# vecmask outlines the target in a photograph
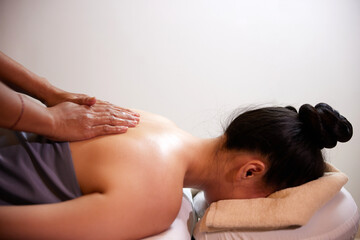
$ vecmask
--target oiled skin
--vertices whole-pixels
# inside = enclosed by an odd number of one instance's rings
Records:
[[[181,204],[183,183],[187,169],[187,148],[191,146],[194,137],[179,129],[170,121],[157,115],[141,112],[141,122],[136,128],[128,130],[127,134],[113,135],[95,138],[90,140],[70,143],[70,147],[77,177],[84,196],[70,201],[54,204],[7,207],[0,207],[0,235],[5,238],[48,239],[137,239],[164,231],[170,226],[177,214]]]
[[[148,113],[141,112],[141,123],[134,129],[129,129],[127,133],[96,138],[92,140],[71,143],[70,146],[77,177],[82,191],[86,194],[97,192],[114,194],[119,205],[126,206],[130,211],[127,215],[128,223],[127,230],[137,232],[140,224],[144,230],[148,227],[147,234],[153,234],[157,232],[151,229],[161,231],[169,227],[176,216],[181,204],[183,181],[186,169],[183,161],[186,142],[193,137],[178,128],[170,121],[160,116]]]

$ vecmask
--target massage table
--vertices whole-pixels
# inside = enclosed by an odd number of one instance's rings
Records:
[[[205,202],[204,194],[196,195],[194,201],[194,208],[201,219],[195,228],[194,235],[197,240],[228,239],[236,239],[297,240],[295,239],[304,240],[343,240],[354,239],[357,233],[359,226],[359,212],[356,203],[350,194],[344,187],[348,180],[348,176],[329,163],[326,163],[326,168],[323,176],[315,180],[303,184],[299,186],[284,189],[274,192],[265,198],[261,198],[234,200],[226,200],[213,203],[208,207]]]
[[[356,204],[349,192],[344,187],[337,194],[313,215],[307,224],[301,227],[293,229],[283,229],[267,231],[224,231],[208,233],[199,232],[199,225],[197,225],[194,231],[194,236],[196,240],[226,240],[230,239],[253,240],[333,240],[347,240],[354,239],[359,227],[359,212]],[[194,208],[198,214],[202,215],[206,206],[203,192],[194,197]]]
[[[183,199],[181,207],[177,217],[168,230],[164,232],[154,236],[146,238],[146,240],[191,240],[192,233],[195,240],[233,240],[237,239],[246,240],[313,240],[347,240],[354,239],[359,227],[359,223],[360,215],[356,203],[348,191],[344,187],[337,194],[313,215],[307,224],[301,227],[292,229],[282,229],[267,231],[240,231],[236,230],[230,231],[222,231],[209,233],[199,232],[199,222],[195,221],[202,216],[207,208],[203,191],[197,194],[192,198],[191,189],[183,189]]]
[[[327,162],[325,172],[322,177],[298,186],[277,191],[265,198],[243,199],[231,199],[214,202],[209,206],[206,201],[203,192],[194,192],[194,198],[190,189],[183,189],[183,199],[181,208],[176,219],[168,230],[158,235],[148,239],[154,240],[165,239],[191,239],[192,234],[196,240],[240,239],[245,240],[333,240],[347,240],[354,239],[358,231],[360,218],[358,207],[351,195],[344,187],[348,180],[347,176]]]

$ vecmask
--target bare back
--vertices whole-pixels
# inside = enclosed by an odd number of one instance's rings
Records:
[[[86,141],[71,143],[70,146],[77,178],[84,195],[75,199],[58,203],[20,206],[0,206],[0,232],[4,238],[10,238],[21,239],[25,238],[40,239],[139,239],[159,233],[167,229],[176,217],[181,204],[184,177],[188,167],[186,163],[189,147],[191,146],[193,137],[179,129],[171,122],[159,116],[146,113],[142,113],[141,122],[135,129],[131,129],[125,134],[100,137]]]
[[[77,177],[82,191],[85,195],[97,193],[105,194],[111,197],[112,208],[114,208],[114,214],[120,214],[127,219],[127,229],[133,229],[136,233],[141,225],[144,235],[151,234],[167,229],[174,220],[181,205],[183,181],[185,172],[185,166],[182,159],[186,153],[185,142],[192,137],[181,130],[168,120],[159,116],[147,113],[142,113],[141,122],[135,129],[129,129],[126,134],[115,135],[100,137],[91,140],[71,143],[70,146]],[[116,209],[122,209],[118,213]]]

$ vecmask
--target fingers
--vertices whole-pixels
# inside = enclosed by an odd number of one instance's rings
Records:
[[[110,105],[98,104],[98,103],[91,107],[91,108],[95,114],[99,117],[103,117],[111,119],[111,117],[112,117],[125,120],[134,121],[138,123],[139,123],[139,114],[133,112],[129,110],[117,107],[112,106],[114,105]]]
[[[135,116],[120,108],[115,108],[108,105],[97,105],[97,102],[94,106],[81,105],[70,102],[64,102],[52,107],[48,108],[49,114],[54,118],[54,127],[50,128],[48,133],[43,133],[53,139],[57,139],[69,141],[75,141],[87,139],[97,136],[107,134],[114,134],[125,133],[129,128],[136,127],[139,122],[139,117]]]
[[[131,110],[123,108],[118,107],[119,109],[131,115],[136,117],[140,117],[140,114]]]
[[[84,111],[81,115],[86,116],[84,119],[85,123],[92,127],[108,125],[109,126],[121,126],[130,128],[138,126],[139,121],[139,117],[130,113],[125,109],[117,107],[111,104],[104,103],[100,104],[97,103],[93,106],[89,106],[84,105],[78,106]]]
[[[94,97],[90,97],[84,94],[71,94],[65,98],[69,101],[80,105],[84,105],[91,106],[95,112],[108,112],[106,111],[112,112],[113,115],[122,118],[132,120],[139,120],[140,114],[128,109],[119,107],[108,102],[100,100],[98,100]]]
[[[115,117],[120,118],[125,120],[134,121],[137,123],[139,123],[140,118],[137,116],[135,116],[126,112],[116,112],[114,115]]]
[[[96,107],[102,108],[100,107],[106,108],[110,110],[116,111],[119,112],[126,113],[131,116],[139,118],[140,116],[140,114],[133,111],[132,110],[120,107],[117,106],[105,101],[99,100],[97,100],[96,103],[97,104],[93,106]]]
[[[120,118],[116,116],[110,115],[99,115],[93,119],[93,126],[105,125],[114,126],[115,126],[136,127],[139,122],[140,121],[135,120]]]

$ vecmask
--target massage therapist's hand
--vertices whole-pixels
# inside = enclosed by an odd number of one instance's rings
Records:
[[[97,100],[94,98],[90,98],[85,95],[82,103],[84,103],[89,100],[90,103],[94,102],[94,104],[82,105],[71,102],[63,102],[51,107],[47,107],[52,117],[52,129],[47,136],[48,137],[55,140],[60,140],[72,141],[83,140],[102,135],[122,133],[126,132],[129,127],[135,127],[139,121],[139,115],[129,110],[118,107],[107,102]]]
[[[126,132],[129,127],[134,127],[138,124],[140,115],[128,109],[122,108],[105,101],[98,100],[94,97],[89,97],[88,95],[68,92],[52,86],[51,90],[51,94],[47,95],[45,103],[49,108],[55,121],[55,134],[51,137],[60,140],[65,140],[70,141],[83,140],[101,135],[110,134],[122,133]],[[63,131],[66,126],[70,131]],[[76,104],[63,104],[67,102]],[[59,129],[63,129],[62,131],[58,131]]]

